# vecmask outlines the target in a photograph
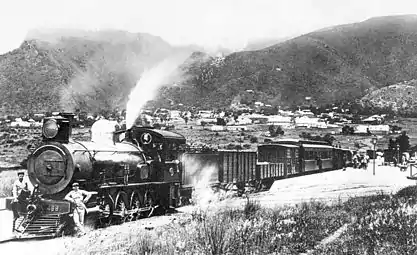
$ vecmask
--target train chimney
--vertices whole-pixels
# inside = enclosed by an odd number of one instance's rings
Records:
[[[75,115],[74,113],[60,113],[59,115],[67,119],[68,119],[71,124],[74,123],[74,119]]]

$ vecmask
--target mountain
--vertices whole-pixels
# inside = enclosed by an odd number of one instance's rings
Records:
[[[362,22],[326,28],[277,43],[266,48],[231,53],[213,56],[198,50],[196,46],[173,47],[159,37],[147,34],[138,34],[115,30],[99,31],[62,30],[56,31],[33,31],[20,48],[0,56],[0,111],[4,114],[62,109],[67,110],[81,109],[92,112],[124,108],[129,93],[141,75],[143,70],[178,52],[195,51],[180,68],[185,75],[181,81],[172,86],[161,89],[153,104],[160,106],[175,103],[204,108],[227,107],[235,100],[245,98],[245,90],[255,90],[254,99],[275,105],[287,106],[305,104],[323,105],[336,102],[360,99],[372,92],[400,82],[417,79],[417,15],[403,15],[372,18]],[[307,103],[305,97],[312,97]]]
[[[270,38],[258,39],[250,41],[249,41],[247,45],[244,49],[244,51],[254,51],[263,49],[269,47],[287,40],[291,39],[293,37],[286,37],[282,38]]]
[[[139,78],[144,68],[153,65],[168,56],[184,49],[174,48],[159,37],[146,34],[135,34],[122,31],[113,30],[94,32],[89,32],[74,30],[64,31],[54,34],[54,30],[46,33],[31,33],[29,38],[17,49],[1,56],[0,58],[0,111],[4,114],[22,114],[39,111],[54,111],[58,109],[74,111],[76,107],[91,112],[97,112],[103,109],[108,110],[124,106],[130,91]]]
[[[305,104],[305,97],[312,97],[311,103],[319,105],[345,100],[359,99],[371,91],[406,80],[417,79],[417,15],[404,15],[373,18],[359,23],[337,26],[316,31],[285,41],[264,49],[253,51],[237,52],[229,55],[223,60],[221,65],[205,65],[201,67],[200,82],[193,83],[195,95],[189,95],[193,98],[197,96],[202,99],[196,104],[204,106],[228,106],[235,97],[249,89],[255,90],[257,100],[264,100],[274,104],[287,105]]]

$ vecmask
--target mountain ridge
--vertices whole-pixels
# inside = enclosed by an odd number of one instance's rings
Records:
[[[117,30],[87,32],[83,35],[78,35],[73,31],[62,31],[54,35],[34,34],[16,50],[0,56],[0,112],[7,114],[16,112],[20,114],[30,111],[49,111],[62,108],[84,108],[89,112],[105,111],[123,108],[129,93],[145,68],[153,65],[167,57],[180,51],[189,51],[191,56],[181,68],[186,78],[173,87],[164,87],[153,101],[157,106],[169,106],[173,103],[202,108],[224,108],[229,106],[234,99],[244,97],[245,90],[255,90],[254,100],[261,101],[277,106],[291,106],[303,104],[322,105],[340,101],[351,101],[360,99],[374,91],[407,80],[417,79],[417,15],[394,16],[373,18],[360,22],[321,29],[274,44],[262,49],[236,52],[226,55],[213,56],[194,46],[174,47],[159,37],[147,34],[138,34]],[[85,92],[77,94],[78,89]],[[306,101],[306,96],[312,100]],[[90,88],[84,91],[84,87]]]

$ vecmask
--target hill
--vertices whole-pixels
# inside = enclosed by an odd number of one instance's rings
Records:
[[[197,51],[197,47],[173,47],[159,37],[147,34],[135,34],[117,30],[101,31],[86,31],[66,30],[42,32],[36,31],[17,49],[0,57],[0,111],[4,114],[62,109],[71,110],[78,108],[92,112],[124,108],[129,93],[144,69],[179,51],[196,51],[180,68],[185,74],[185,79],[173,86],[163,88],[153,103],[160,106],[175,103],[204,108],[227,107],[237,98],[241,98],[246,90],[255,90],[255,100],[277,105],[288,106],[308,103],[319,105],[359,99],[372,92],[390,85],[409,80],[417,79],[417,15],[404,15],[373,18],[359,23],[337,26],[319,30],[258,50],[238,52],[215,57]],[[305,97],[313,98],[306,103]]]
[[[311,103],[321,105],[344,100],[358,99],[370,92],[383,87],[403,81],[417,78],[416,66],[417,56],[417,15],[405,15],[373,18],[363,22],[327,28],[297,37],[261,50],[255,51],[238,52],[228,55],[223,61],[221,65],[212,65],[208,64],[201,66],[200,82],[194,82],[195,93],[203,99],[199,101],[201,105],[228,106],[234,97],[248,89],[256,91],[258,100],[265,100],[275,104],[286,105],[303,104],[305,97],[312,97]]]
[[[131,89],[136,83],[145,67],[155,64],[174,52],[185,49],[174,48],[160,38],[147,34],[134,34],[122,31],[85,32],[81,34],[76,31],[70,31],[70,33],[58,34],[49,33],[45,34],[35,33],[17,49],[0,57],[0,111],[4,114],[22,114],[39,111],[72,110],[76,108],[82,108],[87,111],[97,112],[103,109],[110,110],[119,107],[123,107]]]
[[[411,80],[388,86],[374,91],[364,96],[360,101],[362,106],[369,111],[376,112],[393,113],[397,115],[408,116],[417,116],[417,103],[415,99],[417,96],[417,80]]]

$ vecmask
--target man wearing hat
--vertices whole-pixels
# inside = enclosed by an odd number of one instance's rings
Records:
[[[19,217],[19,211],[22,211],[26,204],[26,199],[29,197],[30,193],[29,185],[28,181],[24,179],[24,173],[25,172],[22,171],[18,172],[18,180],[16,180],[13,184],[12,190],[13,198],[12,208],[13,212],[13,232],[15,229],[15,223],[16,221]]]
[[[79,185],[76,181],[72,185],[73,190],[68,193],[65,197],[64,199],[72,203],[74,207],[73,215],[73,219],[76,227],[80,233],[80,235],[84,235],[86,234],[84,228],[84,217],[87,207],[86,209],[85,203],[87,203],[90,198],[91,198],[92,194],[84,190],[79,189]]]

